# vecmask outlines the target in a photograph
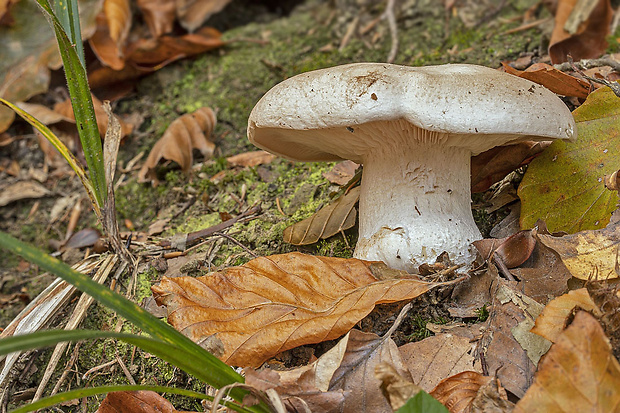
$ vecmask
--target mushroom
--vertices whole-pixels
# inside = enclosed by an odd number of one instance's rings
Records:
[[[359,238],[353,255],[357,258],[382,261],[394,268],[414,271],[420,264],[433,261],[446,250],[453,262],[467,266],[476,258],[471,242],[482,238],[471,213],[470,157],[494,147],[524,140],[574,139],[575,123],[566,105],[554,94],[539,84],[485,67],[461,64],[420,67],[412,67],[375,63],[357,63],[308,72],[289,78],[269,90],[253,108],[248,120],[248,138],[258,147],[294,161],[336,161],[346,159],[363,164],[359,214]]]

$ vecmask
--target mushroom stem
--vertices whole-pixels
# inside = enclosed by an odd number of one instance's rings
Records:
[[[392,137],[391,141],[398,141],[398,145],[370,151],[365,155],[360,200],[359,238],[354,254],[356,258],[383,261],[391,267],[412,272],[422,263],[434,262],[438,255],[447,250],[451,260],[457,264],[470,265],[476,257],[471,242],[482,238],[471,213],[470,166],[471,150],[445,145],[445,134],[433,133],[424,137],[423,142],[415,143],[416,139],[403,139]],[[418,133],[428,133],[418,129]]]

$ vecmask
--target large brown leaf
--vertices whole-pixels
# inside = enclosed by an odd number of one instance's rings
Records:
[[[579,98],[585,99],[590,92],[590,83],[582,79],[572,76],[544,63],[536,63],[529,67],[524,71],[517,70],[505,63],[502,63],[503,67],[506,72],[529,80],[542,85],[553,92],[565,96],[575,96]]]
[[[161,159],[173,160],[178,163],[184,172],[189,172],[193,162],[193,149],[197,149],[206,157],[211,157],[215,146],[209,139],[216,123],[216,116],[211,108],[203,107],[190,114],[186,114],[173,121],[160,139],[154,146],[139,173],[139,181],[144,182],[150,180],[157,183],[155,168]]]
[[[97,413],[176,413],[178,412],[170,402],[155,392],[149,391],[122,391],[109,393],[98,408]]]
[[[177,14],[178,15],[180,24],[188,31],[192,32],[202,25],[209,17],[221,11],[231,0],[176,0]]]
[[[104,0],[104,11],[107,21],[109,29],[109,34],[112,40],[118,45],[122,45],[125,43],[131,27],[132,15],[130,5],[128,0]]]
[[[403,277],[380,280],[375,274],[381,269],[385,268],[384,264],[354,259],[343,259],[291,253],[255,259],[242,266],[230,268],[198,278],[182,277],[170,279],[164,277],[161,283],[152,287],[157,302],[168,306],[168,321],[176,328],[197,342],[203,343],[225,362],[231,365],[255,367],[282,351],[302,345],[334,339],[346,333],[378,304],[412,299],[437,286],[454,283],[432,283],[424,282],[403,272],[396,272]]]
[[[472,402],[476,397],[480,388],[487,384],[493,379],[478,372],[469,371],[465,371],[444,379],[430,392],[432,396],[446,406],[451,413],[467,413],[470,411]]]
[[[611,352],[611,346],[600,325],[593,316],[580,310],[576,315],[572,324],[562,333],[541,362],[533,383],[521,400],[516,404],[515,413],[539,413],[598,412],[603,413],[620,411],[620,365]]]
[[[361,187],[354,188],[347,194],[340,197],[311,216],[286,228],[283,233],[283,240],[294,245],[306,245],[315,243],[320,239],[328,238],[338,233],[354,226],[356,221],[356,210],[355,205],[359,199]]]
[[[176,13],[175,14],[176,6],[174,0],[137,0],[137,5],[140,9],[149,28],[151,35],[156,38],[173,30]]]

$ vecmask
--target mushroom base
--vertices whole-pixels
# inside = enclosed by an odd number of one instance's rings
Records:
[[[400,147],[396,150],[376,150],[365,155],[360,202],[360,213],[359,238],[354,254],[356,258],[382,261],[392,268],[415,272],[422,263],[433,263],[442,252],[446,251],[454,264],[471,265],[476,255],[471,242],[482,238],[471,213],[470,168],[471,150],[448,146],[434,139],[435,143],[404,144],[411,147]]]

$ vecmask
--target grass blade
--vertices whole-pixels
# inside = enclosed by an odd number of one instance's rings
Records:
[[[218,388],[237,382],[243,382],[243,378],[224,363],[169,325],[161,321],[143,309],[124,297],[97,283],[86,276],[74,270],[64,263],[34,248],[3,232],[0,232],[0,247],[8,250],[23,257],[23,258],[56,275],[92,297],[103,305],[115,311],[142,330],[166,343],[174,346],[181,352],[194,364],[204,370],[201,375],[206,383]],[[240,401],[247,392],[236,388],[229,393],[234,399]],[[261,406],[255,406],[253,411],[267,411]]]
[[[101,211],[91,182],[78,159],[73,155],[59,138],[45,125],[28,113],[10,102],[0,98],[0,102],[13,110],[17,114],[30,124],[37,130],[54,146],[67,162],[74,171],[81,181],[95,209],[95,212],[101,223]]]
[[[62,60],[78,132],[81,140],[95,195],[99,206],[102,206],[107,195],[103,162],[101,138],[99,133],[85,68],[76,51],[75,46],[68,37],[62,24],[56,16],[48,0],[37,0],[44,14],[48,19],[55,32]]]

